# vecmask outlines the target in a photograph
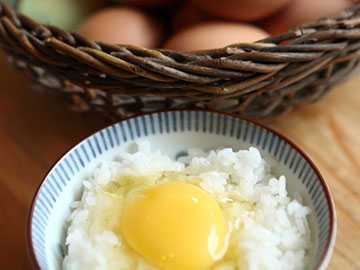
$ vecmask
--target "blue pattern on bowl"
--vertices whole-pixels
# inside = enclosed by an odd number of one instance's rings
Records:
[[[237,144],[243,148],[254,146],[276,158],[282,166],[288,168],[298,181],[297,186],[300,182],[307,191],[315,213],[313,237],[317,243],[316,253],[313,260],[311,269],[324,269],[330,258],[335,239],[335,232],[336,228],[334,212],[329,192],[320,175],[306,157],[287,141],[270,131],[249,121],[225,114],[202,111],[170,111],[139,116],[113,125],[87,138],[67,153],[53,168],[46,177],[38,192],[33,204],[33,210],[29,217],[29,243],[33,258],[42,269],[60,269],[60,264],[64,251],[58,247],[63,247],[65,235],[65,217],[71,210],[67,209],[59,219],[58,215],[53,213],[69,207],[58,201],[66,192],[68,185],[76,180],[73,178],[84,179],[79,173],[86,169],[90,163],[94,169],[99,163],[101,158],[110,151],[118,150],[121,146],[128,145],[133,141],[140,138],[154,138],[160,135],[164,137],[164,143],[176,145],[178,137],[171,139],[172,134],[192,134],[191,138],[197,139],[197,143],[204,145],[192,145],[193,139],[186,138],[188,146],[208,146],[219,147],[222,143],[221,138],[225,137],[235,139]],[[202,134],[215,134],[221,137],[210,144],[205,142]],[[51,231],[54,220],[53,214],[60,223],[56,232]],[[174,157],[182,153],[187,148],[183,148],[169,151]],[[76,194],[70,199],[65,200],[71,201],[80,195]],[[93,169],[87,169],[88,175]],[[322,260],[324,261],[321,267],[319,266]],[[168,147],[159,145],[165,149]],[[112,159],[117,155],[113,154]],[[55,245],[55,249],[50,248]],[[229,144],[234,145],[233,141]]]

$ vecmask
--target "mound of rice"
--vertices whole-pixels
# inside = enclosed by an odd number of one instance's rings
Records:
[[[232,225],[232,231],[228,250],[223,259],[215,264],[210,270],[302,270],[307,268],[310,261],[308,254],[312,246],[311,235],[307,221],[307,217],[311,212],[310,208],[303,206],[300,196],[295,194],[292,199],[288,196],[285,177],[281,176],[277,179],[271,173],[270,162],[265,161],[255,147],[235,152],[229,148],[218,149],[206,152],[200,149],[190,149],[187,156],[182,157],[175,161],[157,151],[152,152],[150,145],[147,141],[138,141],[136,153],[121,153],[119,160],[103,164],[93,172],[92,178],[83,181],[84,190],[81,200],[71,204],[74,209],[69,219],[69,226],[66,240],[67,254],[63,262],[63,270],[95,269],[100,270],[123,269],[135,269],[144,270],[157,269],[132,252],[123,241],[121,236],[110,230],[102,229],[98,225],[96,231],[91,217],[97,210],[97,204],[100,199],[103,205],[102,211],[116,208],[109,200],[101,196],[104,187],[115,179],[130,175],[136,176],[161,175],[168,172],[182,173],[189,176],[198,176],[183,179],[192,179],[187,181],[199,186],[216,199]]]

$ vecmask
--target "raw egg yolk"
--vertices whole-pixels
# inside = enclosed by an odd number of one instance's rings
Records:
[[[222,211],[215,199],[202,189],[192,184],[180,182],[166,182],[145,190],[125,207],[123,214],[121,226],[123,235],[129,246],[145,259],[162,269],[181,270],[197,270],[208,269],[216,260],[220,259],[226,248],[227,225]]]

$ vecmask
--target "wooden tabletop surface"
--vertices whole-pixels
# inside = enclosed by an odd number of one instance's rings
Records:
[[[31,269],[26,249],[25,230],[26,218],[33,195],[42,178],[60,156],[84,137],[105,125],[101,119],[89,119],[69,111],[62,102],[31,89],[23,77],[8,65],[2,53],[0,52],[0,240],[0,269],[4,270]],[[360,74],[337,87],[318,103],[304,106],[292,113],[262,122],[281,132],[298,144],[313,160],[330,186],[336,205],[338,221],[338,234],[335,251],[328,270],[360,270],[360,264]]]

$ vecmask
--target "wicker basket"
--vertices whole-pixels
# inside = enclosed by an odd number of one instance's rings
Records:
[[[29,77],[36,87],[64,98],[71,102],[73,109],[84,112],[98,112],[117,120],[138,113],[164,109],[193,108],[212,109],[236,113],[253,118],[262,118],[290,111],[302,104],[316,101],[336,84],[352,72],[359,63],[360,49],[360,3],[334,17],[321,19],[314,23],[299,26],[279,35],[270,37],[259,42],[235,44],[224,48],[194,53],[188,53],[159,49],[150,49],[133,46],[112,45],[93,41],[74,33],[69,33],[55,27],[41,25],[27,17],[17,13],[4,3],[0,3],[0,45],[6,52],[11,63]]]

